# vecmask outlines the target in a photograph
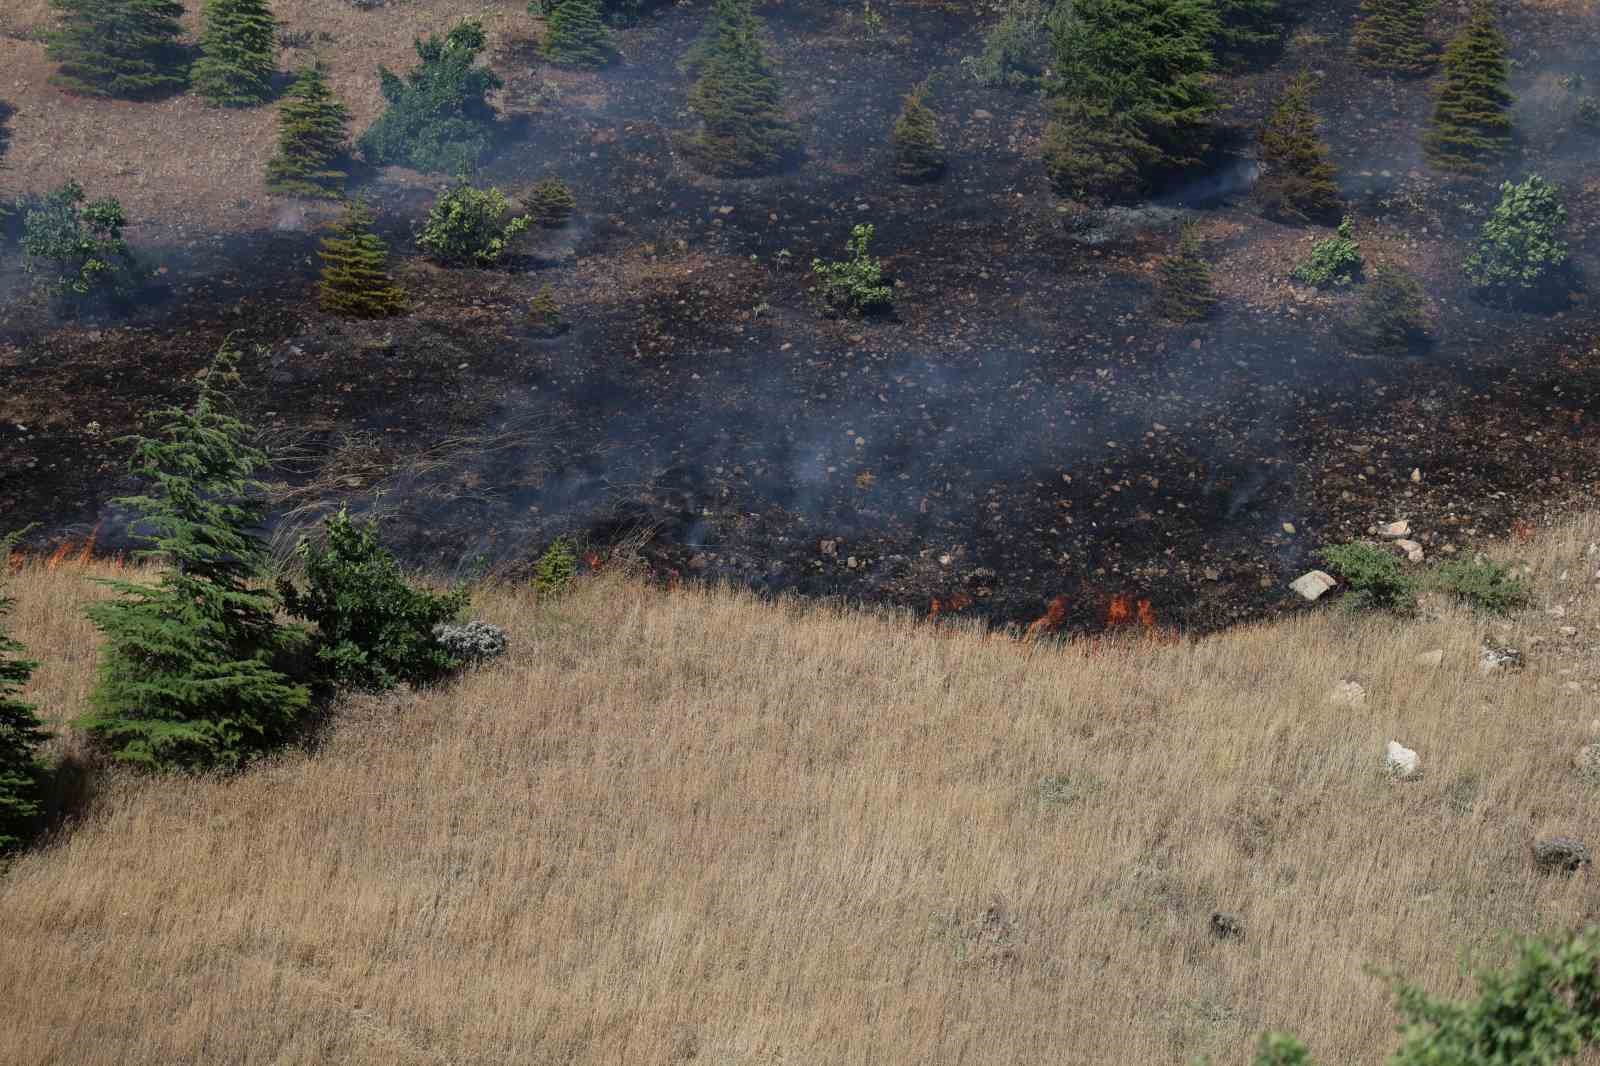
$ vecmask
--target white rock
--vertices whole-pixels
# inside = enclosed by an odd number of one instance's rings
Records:
[[[1435,649],[1419,654],[1414,660],[1417,665],[1433,668],[1437,668],[1442,665],[1444,654],[1443,649]]]
[[[1378,531],[1381,536],[1392,539],[1406,537],[1412,532],[1408,520],[1398,520],[1379,527]]]
[[[1409,780],[1421,776],[1420,758],[1417,752],[1402,745],[1396,741],[1392,740],[1387,743],[1384,760],[1385,769],[1400,780]]]
[[[1290,583],[1289,587],[1306,600],[1314,602],[1331,589],[1337,586],[1337,582],[1331,575],[1319,570],[1314,570],[1304,574]]]
[[[1422,473],[1420,468],[1414,468],[1410,475],[1410,480],[1414,483],[1420,483],[1422,480]]]
[[[1402,538],[1394,542],[1395,547],[1406,555],[1408,561],[1412,563],[1419,563],[1423,561],[1424,555],[1422,546],[1416,541]]]
[[[1338,683],[1328,697],[1328,702],[1341,706],[1348,706],[1352,707],[1364,705],[1366,701],[1366,691],[1360,683],[1352,680],[1343,680]]]

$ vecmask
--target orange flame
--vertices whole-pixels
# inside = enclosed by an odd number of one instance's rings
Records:
[[[603,562],[600,556],[595,551],[590,551],[584,555],[584,560],[591,572],[597,573],[602,569]]]
[[[1044,615],[1030,624],[1023,637],[1023,642],[1031,642],[1057,631],[1064,625],[1067,617],[1067,600],[1065,596],[1058,596],[1050,602]]]
[[[1134,600],[1126,594],[1119,594],[1111,600],[1107,608],[1105,626],[1109,629],[1137,622],[1145,630],[1154,630],[1157,624],[1156,616],[1150,599]]]
[[[973,601],[971,596],[963,592],[958,592],[949,597],[947,601],[936,598],[932,600],[928,616],[929,621],[935,620],[943,613],[960,611],[972,605]]]
[[[1534,538],[1535,528],[1532,522],[1523,518],[1516,518],[1511,524],[1511,534],[1514,541],[1520,545],[1529,543]]]

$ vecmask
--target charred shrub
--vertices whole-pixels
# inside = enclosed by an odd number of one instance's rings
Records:
[[[891,309],[894,299],[893,286],[885,280],[880,261],[870,256],[869,250],[876,228],[870,224],[857,224],[847,243],[849,258],[832,262],[814,258],[812,269],[817,282],[816,291],[823,305],[834,312],[855,314]]]
[[[467,605],[470,595],[464,587],[442,594],[410,586],[393,555],[381,545],[375,522],[356,522],[343,510],[326,520],[322,542],[302,539],[296,551],[306,581],[303,589],[287,578],[279,579],[279,589],[289,613],[318,627],[315,655],[322,681],[338,686],[366,690],[385,690],[401,682],[422,685],[456,668],[460,661],[434,636],[434,628],[453,621]]]
[[[127,219],[119,201],[111,197],[88,202],[83,186],[72,179],[23,211],[21,246],[24,253],[24,269],[58,294],[84,296],[98,290],[127,288],[138,280],[139,267],[122,234]]]
[[[1412,615],[1416,609],[1417,586],[1415,580],[1403,570],[1397,556],[1390,551],[1364,542],[1350,542],[1324,547],[1318,553],[1349,588],[1343,602],[1353,609],[1382,610],[1401,615]]]
[[[497,188],[480,190],[463,181],[438,198],[418,231],[417,244],[430,259],[445,265],[491,265],[500,259],[510,244],[531,225],[532,217],[525,215],[508,218],[509,202]]]
[[[1564,237],[1568,214],[1554,186],[1537,174],[1518,184],[1507,182],[1500,185],[1501,199],[1482,229],[1475,247],[1463,266],[1467,279],[1487,297],[1510,303],[1541,303],[1549,298],[1570,267],[1570,253]]]
[[[1321,288],[1348,285],[1360,275],[1363,263],[1358,244],[1353,238],[1353,223],[1348,216],[1341,221],[1334,236],[1314,243],[1310,257],[1295,267],[1290,275],[1294,280]]]
[[[1347,342],[1367,350],[1387,354],[1398,354],[1424,347],[1432,341],[1432,327],[1422,286],[1414,276],[1402,268],[1383,263],[1376,268],[1357,308],[1343,326]]]
[[[1452,596],[1458,601],[1475,609],[1493,614],[1507,614],[1527,604],[1530,598],[1528,589],[1509,568],[1480,557],[1469,560],[1454,560],[1441,565],[1432,576],[1430,586]]]

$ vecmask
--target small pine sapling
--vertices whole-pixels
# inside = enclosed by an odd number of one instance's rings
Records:
[[[359,150],[374,165],[402,165],[425,171],[441,171],[453,174],[469,173],[491,149],[496,115],[486,96],[504,83],[492,70],[475,63],[488,44],[481,22],[465,19],[442,38],[434,34],[413,43],[421,64],[402,78],[380,66],[380,90],[388,105],[382,116],[357,140]]]
[[[1424,138],[1425,153],[1434,165],[1447,170],[1470,173],[1486,170],[1489,161],[1505,154],[1511,148],[1511,94],[1508,86],[1509,68],[1506,39],[1498,26],[1495,12],[1488,0],[1474,0],[1468,20],[1449,43],[1443,58],[1444,78],[1436,97],[1430,128]]]
[[[334,233],[322,240],[319,250],[322,266],[318,289],[319,304],[325,311],[350,317],[375,318],[397,315],[406,311],[406,300],[403,292],[387,272],[388,250],[386,243],[371,231],[375,216],[363,201],[352,202]]]
[[[895,172],[900,181],[911,183],[934,182],[944,174],[948,161],[947,153],[939,134],[937,117],[927,104],[926,97],[931,87],[929,80],[925,80],[906,95],[902,109],[894,125],[891,140],[895,155]]]
[[[43,769],[38,752],[49,736],[33,705],[22,700],[19,695],[39,664],[21,657],[25,650],[24,646],[9,636],[3,625],[4,618],[15,602],[0,586],[0,856],[24,844],[42,811],[39,786]],[[0,537],[0,581],[4,580],[5,568],[18,534]]]
[[[529,311],[530,326],[535,335],[546,338],[553,338],[567,331],[571,326],[564,318],[550,286],[546,284],[540,288],[530,300]]]
[[[585,69],[598,69],[608,64],[613,56],[609,31],[603,21],[599,0],[552,0],[552,9],[547,16],[546,34],[542,49],[547,58],[561,65]]]
[[[548,546],[535,563],[532,585],[541,596],[557,596],[569,589],[577,574],[577,554],[571,542],[566,537],[559,537]]]
[[[1354,313],[1345,324],[1344,333],[1348,341],[1357,347],[1382,354],[1401,354],[1421,348],[1431,341],[1433,331],[1422,284],[1403,268],[1390,264],[1380,264],[1375,270]]]
[[[59,64],[50,82],[69,92],[84,95],[139,100],[153,99],[182,91],[189,82],[185,51],[181,44],[183,6],[173,0],[50,0],[61,20],[58,29],[47,37],[47,55]]]
[[[320,64],[311,64],[301,70],[287,92],[287,97],[279,109],[279,147],[276,155],[267,165],[267,186],[274,191],[291,195],[335,198],[341,196],[348,174],[336,165],[347,150],[349,112],[333,93],[328,83],[326,69]]]
[[[191,83],[202,96],[218,106],[241,108],[255,106],[271,99],[278,51],[277,24],[267,0],[206,0],[204,7],[204,29],[200,42],[201,55],[191,69]]]
[[[700,121],[700,128],[684,140],[684,147],[695,165],[708,173],[723,176],[750,176],[775,172],[800,151],[800,135],[782,108],[782,89],[766,55],[760,21],[749,12],[749,0],[717,0],[712,22],[716,32],[699,65],[699,76],[689,92],[689,106]]]
[[[1379,72],[1414,77],[1430,73],[1437,61],[1437,54],[1425,31],[1435,0],[1361,0],[1359,16],[1352,41],[1358,62],[1369,69]]]
[[[1301,74],[1292,80],[1261,133],[1261,159],[1266,171],[1256,186],[1256,196],[1269,215],[1300,221],[1322,219],[1336,215],[1343,205],[1329,148],[1318,132],[1316,115],[1311,106],[1311,94],[1314,84],[1309,75]]]
[[[1162,317],[1175,322],[1191,322],[1205,319],[1214,312],[1218,300],[1213,286],[1209,264],[1203,256],[1199,235],[1191,229],[1185,229],[1175,252],[1164,260],[1160,268],[1156,308]]]
[[[534,222],[545,228],[556,229],[565,225],[577,208],[577,201],[570,187],[559,178],[551,177],[536,183],[522,199],[523,205]]]

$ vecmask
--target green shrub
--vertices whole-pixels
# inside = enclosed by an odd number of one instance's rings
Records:
[[[481,23],[466,19],[441,39],[436,34],[413,43],[421,63],[403,79],[380,66],[380,89],[389,106],[377,122],[362,135],[357,144],[364,156],[375,165],[404,165],[419,170],[461,174],[471,171],[492,148],[495,113],[485,97],[504,83],[493,71],[475,64],[487,43]]]
[[[543,228],[558,228],[565,225],[577,207],[577,201],[569,185],[560,179],[552,177],[536,183],[522,201],[531,218]]]
[[[577,556],[573,545],[564,537],[559,537],[548,546],[535,563],[532,584],[535,590],[542,596],[554,596],[565,592],[575,579],[577,571]]]
[[[892,307],[894,300],[893,286],[885,281],[880,261],[871,257],[868,252],[876,229],[870,224],[858,224],[853,229],[847,245],[849,259],[831,262],[813,259],[812,268],[821,302],[828,308],[837,312],[858,313]]]
[[[1315,243],[1308,259],[1295,267],[1291,274],[1293,279],[1302,283],[1322,287],[1348,285],[1359,276],[1363,265],[1358,243],[1353,240],[1352,220],[1347,217],[1341,221],[1334,236]]]
[[[430,259],[445,265],[491,265],[500,259],[511,242],[531,225],[532,218],[527,215],[506,218],[510,204],[497,188],[480,190],[463,181],[437,198],[418,231],[417,244]]]
[[[1364,349],[1389,354],[1401,353],[1418,348],[1431,340],[1432,328],[1428,314],[1426,297],[1421,283],[1403,268],[1381,263],[1376,269],[1355,311],[1344,325],[1344,335],[1349,342]]]
[[[1197,321],[1209,317],[1215,308],[1217,299],[1212,283],[1209,265],[1203,256],[1198,236],[1191,230],[1185,230],[1174,253],[1163,261],[1159,270],[1156,309],[1161,316],[1175,322]]]
[[[306,582],[303,590],[286,577],[279,580],[279,589],[290,615],[316,625],[315,655],[321,680],[345,689],[384,690],[403,682],[418,686],[435,680],[460,665],[436,639],[434,628],[454,621],[467,606],[470,594],[465,586],[441,595],[408,584],[394,556],[381,543],[375,521],[354,522],[343,509],[324,523],[324,542],[301,539],[296,551]]]
[[[1362,542],[1351,542],[1324,547],[1318,553],[1348,588],[1343,601],[1349,608],[1383,610],[1402,615],[1411,615],[1416,609],[1417,585],[1415,579],[1404,571],[1398,558],[1392,551]]]
[[[1519,184],[1503,183],[1500,187],[1501,199],[1482,228],[1476,246],[1463,265],[1467,279],[1475,286],[1508,300],[1529,299],[1545,293],[1565,273],[1570,261],[1570,251],[1563,237],[1568,215],[1555,187],[1536,174]]]
[[[206,0],[204,7],[204,29],[200,44],[201,56],[192,67],[191,80],[196,90],[212,103],[228,107],[251,107],[269,100],[272,95],[278,48],[277,24],[267,0]]]
[[[153,435],[135,438],[134,473],[149,484],[146,493],[116,501],[139,516],[135,534],[149,546],[136,555],[167,564],[155,585],[103,580],[117,597],[91,605],[86,613],[104,638],[98,678],[90,699],[92,710],[76,723],[115,759],[152,769],[230,767],[291,733],[309,706],[308,692],[277,668],[279,659],[302,643],[303,634],[277,622],[278,597],[258,583],[267,576],[270,558],[260,531],[267,512],[254,472],[267,464],[266,454],[248,442],[254,431],[233,414],[229,389],[237,382],[235,353],[225,345],[207,371],[192,409],[166,408],[149,415]]]
[[[1491,614],[1507,614],[1527,604],[1531,598],[1528,588],[1506,567],[1485,559],[1453,560],[1440,565],[1431,577],[1430,586],[1454,596],[1461,603]]]
[[[1001,18],[984,36],[980,55],[966,57],[961,62],[962,69],[973,79],[985,86],[1002,86],[1016,90],[1037,88],[1050,61],[1048,22],[1054,4],[1048,0],[1011,0]]]
[[[150,99],[181,91],[188,83],[186,52],[181,43],[183,6],[173,0],[51,0],[51,5],[61,17],[59,28],[47,37],[47,54],[60,65],[50,81],[69,92],[95,96],[131,99]]]
[[[26,649],[11,638],[0,624],[0,856],[25,843],[41,812],[39,788],[42,771],[39,750],[48,736],[33,706],[17,698],[39,664],[19,657]],[[4,580],[6,563],[16,536],[0,537],[0,581]],[[0,587],[0,623],[15,602]]]
[[[311,64],[302,69],[287,91],[286,98],[278,112],[279,130],[279,150],[267,167],[267,186],[274,191],[293,195],[338,197],[343,189],[348,174],[335,166],[347,149],[349,112],[328,86],[326,68],[319,64]]]
[[[88,202],[83,187],[71,179],[64,186],[28,207],[23,216],[22,246],[25,270],[61,294],[87,295],[99,288],[123,289],[138,279],[138,264],[121,233],[127,221],[120,202],[111,197]]]

